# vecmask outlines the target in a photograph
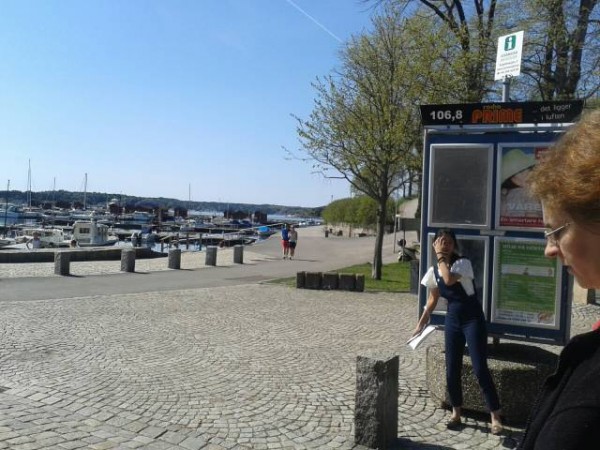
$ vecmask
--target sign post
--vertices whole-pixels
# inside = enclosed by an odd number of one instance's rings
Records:
[[[510,78],[516,76],[520,75],[524,31],[520,31],[512,34],[499,37],[498,42],[496,63],[495,78],[496,81],[503,80],[503,86],[502,101],[506,102],[510,101]]]

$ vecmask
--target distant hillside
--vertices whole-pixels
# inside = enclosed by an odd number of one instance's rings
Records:
[[[270,215],[289,215],[301,217],[320,217],[324,206],[313,208],[267,204],[253,204],[214,202],[185,201],[167,198],[150,198],[106,193],[90,192],[86,193],[61,190],[56,191],[24,192],[14,190],[8,193],[8,200],[6,191],[0,191],[0,205],[8,202],[18,204],[28,204],[30,194],[32,206],[49,207],[53,205],[68,205],[68,207],[83,207],[84,199],[87,207],[98,205],[106,206],[109,202],[114,201],[130,209],[138,206],[142,208],[179,208],[203,211],[242,211],[250,214],[258,211]]]

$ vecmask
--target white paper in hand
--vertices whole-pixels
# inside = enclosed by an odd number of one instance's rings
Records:
[[[424,328],[421,332],[407,341],[407,345],[413,349],[416,349],[434,330],[435,332],[436,327],[432,325],[428,325],[428,326]]]

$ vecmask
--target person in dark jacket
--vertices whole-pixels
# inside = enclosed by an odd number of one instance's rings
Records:
[[[583,116],[579,123],[570,129],[538,164],[528,179],[529,188],[534,197],[541,200],[547,239],[545,253],[548,258],[558,258],[584,289],[600,289],[600,109]],[[555,450],[600,449],[600,330],[595,326],[593,331],[573,337],[561,352],[556,372],[546,380],[531,413],[525,433],[519,448],[525,450]]]
[[[437,261],[428,271],[420,282],[430,289],[429,298],[413,335],[420,333],[429,321],[430,315],[436,307],[440,297],[444,297],[448,302],[444,330],[445,334],[446,380],[453,414],[445,426],[450,429],[460,428],[463,399],[461,380],[462,362],[465,344],[468,344],[473,369],[482,391],[486,405],[491,415],[491,434],[500,434],[503,429],[500,413],[500,401],[487,362],[487,331],[483,311],[475,290],[473,269],[470,260],[458,254],[458,245],[454,232],[449,229],[439,229],[433,243]]]

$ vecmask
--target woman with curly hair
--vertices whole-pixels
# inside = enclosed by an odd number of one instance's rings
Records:
[[[600,289],[600,109],[588,113],[559,140],[552,150],[536,166],[528,180],[532,195],[541,201],[544,216],[546,244],[545,255],[549,258],[558,258],[583,289]],[[547,379],[532,411],[520,449],[552,450],[597,449],[600,443],[600,329],[573,337],[561,352],[556,372]]]

